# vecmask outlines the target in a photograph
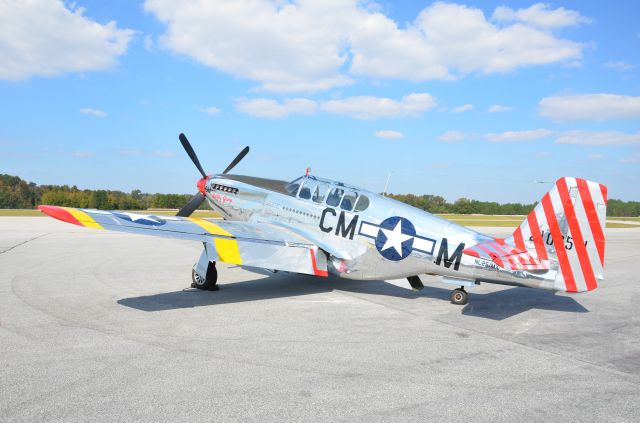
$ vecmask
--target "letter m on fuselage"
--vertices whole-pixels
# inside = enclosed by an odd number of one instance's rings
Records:
[[[458,271],[465,244],[461,242],[451,256],[449,256],[448,251],[448,243],[447,238],[443,238],[441,242],[439,251],[435,263],[436,265],[440,265],[444,258],[444,266],[449,269],[453,263],[454,265],[454,270]]]
[[[346,221],[345,213],[341,211],[338,221],[335,233],[336,235],[340,235],[343,237],[349,237],[349,239],[353,239],[356,227],[358,220],[358,215],[354,216],[347,226]]]

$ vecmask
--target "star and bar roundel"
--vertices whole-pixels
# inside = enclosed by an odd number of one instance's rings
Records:
[[[112,212],[112,214],[120,219],[130,222],[135,223],[154,226],[164,225],[166,223],[166,219],[161,218],[157,216],[145,215],[133,213],[125,212]]]
[[[435,247],[436,241],[429,238],[417,235],[414,225],[408,219],[398,216],[392,216],[384,220],[379,224],[363,221],[358,234],[374,239],[376,248],[381,255],[388,260],[397,261],[402,260],[409,256],[413,251],[417,251],[432,255]]]

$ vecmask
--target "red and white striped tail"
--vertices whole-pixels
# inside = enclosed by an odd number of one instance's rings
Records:
[[[520,250],[527,251],[541,263],[548,263],[549,269],[557,269],[557,275],[555,279],[555,288],[569,292],[589,291],[595,289],[603,278],[605,239],[604,231],[606,216],[607,188],[601,184],[577,178],[565,177],[558,180],[552,190],[547,193],[507,241]]]

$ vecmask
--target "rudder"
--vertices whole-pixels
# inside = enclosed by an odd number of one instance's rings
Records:
[[[554,186],[542,199],[513,233],[512,240],[517,249],[529,251],[539,262],[548,264],[549,268],[557,270],[554,283],[556,289],[571,292],[592,291],[603,279],[605,239],[604,231],[606,218],[607,188],[602,184],[578,178],[564,177],[557,180]]]

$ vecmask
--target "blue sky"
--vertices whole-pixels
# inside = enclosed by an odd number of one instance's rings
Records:
[[[607,184],[612,198],[640,201],[640,60],[640,5],[636,2],[616,2],[614,7],[602,2],[573,1],[548,3],[483,1],[462,3],[313,1],[275,2],[76,1],[33,0],[29,3],[2,0],[0,12],[0,171],[42,184],[75,184],[82,188],[139,189],[148,192],[194,192],[198,173],[178,143],[179,132],[187,134],[208,173],[221,172],[242,147],[249,145],[252,151],[233,172],[291,180],[310,166],[313,173],[381,192],[390,171],[389,192],[439,194],[451,201],[463,196],[480,200],[533,202],[549,187],[532,181],[552,181],[561,176],[579,176]]]

